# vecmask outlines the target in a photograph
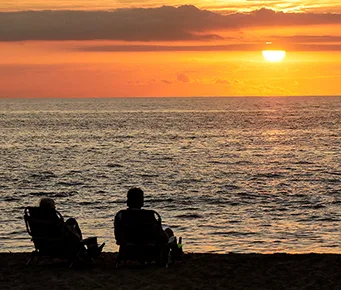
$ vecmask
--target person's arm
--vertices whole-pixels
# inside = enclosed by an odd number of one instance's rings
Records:
[[[162,225],[162,221],[161,217],[158,213],[154,211],[154,216],[157,221],[159,228],[159,237],[161,242],[166,244],[167,242],[168,244],[168,236],[164,230],[163,231]]]
[[[118,212],[115,217],[114,222],[114,233],[117,245],[121,245],[122,243],[123,236],[122,235],[122,227],[121,223],[122,213],[120,212]]]
[[[160,230],[160,237],[163,243],[164,242],[165,244],[168,243],[169,238],[168,237],[168,236],[163,229],[161,225]]]
[[[76,234],[68,225],[64,223],[63,228],[63,233],[64,237],[68,242],[77,244],[78,243],[79,243],[81,239],[80,239],[79,235]]]

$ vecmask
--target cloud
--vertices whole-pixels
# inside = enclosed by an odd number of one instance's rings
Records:
[[[222,79],[218,79],[214,82],[217,84],[219,84],[226,85],[231,84],[231,82],[227,80]]]
[[[179,82],[183,82],[186,83],[190,82],[190,80],[188,76],[184,73],[178,73],[177,75],[177,79]]]
[[[169,52],[176,51],[178,52],[193,51],[257,51],[262,50],[268,47],[263,44],[244,44],[239,44],[215,45],[185,45],[181,46],[177,45],[112,45],[97,45],[77,46],[73,49],[79,51],[98,52]],[[341,44],[312,44],[307,42],[301,43],[297,43],[291,42],[284,45],[277,44],[276,46],[272,46],[272,48],[286,49],[290,51],[341,51]],[[279,40],[283,40],[282,38],[278,37]]]
[[[133,44],[129,45],[98,45],[76,46],[74,49],[78,51],[101,52],[130,52],[151,52],[174,51],[234,51],[243,49],[253,51],[262,49],[263,45],[255,44],[242,44],[220,45],[159,45],[154,45],[150,44],[146,45],[136,45]]]
[[[341,24],[341,14],[288,13],[278,12],[264,8],[248,13],[236,13],[224,15],[205,10],[201,10],[191,5],[177,7],[165,6],[157,8],[143,8],[119,9],[112,11],[34,11],[4,12],[0,13],[0,41],[50,40],[113,40],[136,41],[145,41],[212,40],[223,39],[220,35],[211,31],[224,31],[256,27],[265,27],[330,24]]]
[[[198,30],[191,28],[191,21],[196,22],[200,18],[206,18],[202,14],[214,15],[214,13],[206,11],[202,11],[192,6],[182,6],[178,8],[166,6],[158,8],[152,8],[144,9],[140,8],[124,9],[119,9],[111,12],[107,11],[32,11],[10,12],[0,13],[0,41],[7,41],[40,40],[96,40],[100,39],[111,40],[140,41],[150,41],[157,40],[162,41],[185,40],[214,40],[222,38],[216,34],[204,33],[205,29],[200,28]]]
[[[315,36],[317,35],[295,35],[293,36],[273,36],[269,37],[274,41],[274,40],[279,41],[284,41],[287,43],[317,43],[336,42],[341,42],[341,36],[321,35]]]

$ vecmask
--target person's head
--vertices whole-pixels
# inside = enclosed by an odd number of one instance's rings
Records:
[[[127,194],[127,206],[130,208],[142,208],[144,204],[144,192],[139,188],[130,188]]]
[[[39,207],[43,209],[55,209],[55,203],[53,199],[52,198],[48,198],[44,197],[46,198],[41,198],[39,203]]]

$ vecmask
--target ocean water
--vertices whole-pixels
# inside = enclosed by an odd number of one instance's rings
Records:
[[[0,99],[0,252],[30,251],[34,249],[25,228],[23,213],[25,206],[37,205],[40,197],[54,197],[58,209],[66,218],[73,216],[78,220],[84,236],[98,236],[99,242],[106,241],[106,251],[116,251],[113,229],[113,219],[116,212],[125,207],[126,191],[135,185],[145,190],[145,207],[157,210],[163,218],[163,226],[170,226],[178,236],[182,236],[185,252],[260,252],[258,253],[288,252],[292,253],[321,252],[340,253],[341,246],[341,97],[267,97],[263,98],[175,98],[111,99],[36,99],[18,100]]]

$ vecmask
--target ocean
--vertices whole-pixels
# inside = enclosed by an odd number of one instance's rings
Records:
[[[97,235],[99,242],[106,242],[105,251],[117,251],[113,228],[113,219],[117,211],[126,208],[126,191],[133,186],[141,187],[145,193],[145,208],[153,208],[162,215],[164,228],[170,226],[178,237],[182,236],[185,252],[236,253],[270,253],[277,252],[300,253],[314,252],[323,253],[341,253],[341,97],[265,97],[197,98],[44,99],[0,99],[0,219],[0,252],[33,251],[33,245],[26,231],[23,216],[25,206],[38,205],[40,197],[51,197],[55,200],[57,208],[65,218],[74,217],[78,220],[84,237]]]

